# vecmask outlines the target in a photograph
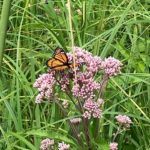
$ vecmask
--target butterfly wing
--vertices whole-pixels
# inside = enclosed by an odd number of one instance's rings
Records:
[[[47,62],[47,66],[51,68],[49,69],[52,69],[60,71],[64,70],[68,68],[69,68],[68,59],[67,55],[66,54],[63,49],[59,48],[56,48],[54,53],[53,58],[49,59]]]
[[[75,66],[74,63],[72,63],[70,64],[69,65],[70,68],[72,68],[76,67],[74,68],[79,67],[80,64],[76,63],[75,62]]]
[[[56,48],[54,54],[52,58],[47,61],[47,66],[51,68],[49,69],[53,69],[58,71],[62,71],[69,68],[74,68],[74,66],[77,67],[80,65],[76,63],[75,66],[73,63],[69,63],[68,60],[68,58],[64,50],[60,48]]]
[[[58,66],[57,66],[53,68],[51,68],[57,71],[62,71],[69,68],[68,66],[64,65],[60,66],[62,65]]]
[[[72,68],[77,67],[80,65],[76,63],[75,62],[75,66],[74,63],[69,63],[68,58],[68,57],[63,49],[59,48],[56,48],[55,51],[54,58],[62,62],[64,62],[62,63],[68,67],[68,68]]]
[[[63,65],[63,63],[58,60],[57,60],[53,58],[49,59],[47,62],[47,66],[51,68],[61,65]]]
[[[52,58],[48,60],[46,64],[47,64],[48,67],[50,67],[50,69],[59,70],[63,70],[67,68],[68,68],[68,66],[63,64],[64,63],[54,58]]]
[[[64,64],[68,64],[68,58],[64,50],[60,48],[56,48],[55,51],[53,58],[54,58],[60,61]]]

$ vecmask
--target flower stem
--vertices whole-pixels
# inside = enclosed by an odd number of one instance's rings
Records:
[[[1,70],[3,55],[4,50],[5,46],[6,36],[8,24],[10,10],[11,4],[11,0],[3,0],[2,13],[1,13],[0,28],[0,70]]]
[[[90,136],[88,126],[88,122],[87,118],[82,117],[84,118],[82,118],[83,124],[84,132],[86,140],[86,142],[88,146],[88,150],[92,150]]]
[[[75,137],[80,145],[83,145],[82,141],[79,137],[78,135],[79,135],[78,131],[77,130],[74,126],[73,124],[72,126],[72,124],[69,119],[68,122]],[[55,103],[59,106],[65,116],[67,116],[67,112],[66,111],[62,106],[57,99],[55,99]]]
[[[67,90],[69,90],[70,94],[71,92],[71,91],[69,87],[67,85],[66,95],[67,93],[67,95],[75,106],[79,111],[80,112],[81,112],[79,108],[78,107],[75,102],[70,95]],[[57,78],[55,76],[55,79],[60,86],[61,88],[61,84]]]
[[[99,90],[98,99],[99,97],[102,98],[103,96],[104,90],[107,84],[108,80],[109,79],[107,75],[104,75],[101,82],[100,91]],[[94,128],[95,126],[94,134],[94,138],[95,140],[98,136],[99,132],[99,119],[95,119],[93,124],[95,125]]]
[[[121,127],[122,126],[119,126],[115,134],[114,133],[113,142],[114,142],[117,136],[122,132]]]
[[[103,97],[103,93],[108,81],[109,77],[106,75],[104,75],[102,79],[101,86],[100,87],[100,91],[98,97],[101,97],[99,98]]]

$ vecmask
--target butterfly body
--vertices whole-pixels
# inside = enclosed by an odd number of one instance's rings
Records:
[[[49,59],[46,63],[49,68],[53,70],[60,71],[62,71],[66,69],[73,68],[75,67],[73,66],[78,66],[78,64],[73,65],[75,64],[69,62],[68,57],[64,50],[60,48],[56,48],[54,53],[53,57]]]

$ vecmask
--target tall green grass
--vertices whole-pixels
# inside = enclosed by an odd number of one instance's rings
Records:
[[[19,0],[17,1],[13,0],[10,12],[9,21],[9,26],[7,32],[6,44],[4,54],[1,70],[0,87],[0,149],[16,149],[20,150],[31,149],[35,150],[39,149],[40,141],[45,137],[52,138],[65,141],[75,147],[74,149],[78,149],[77,145],[73,141],[71,137],[68,137],[68,128],[63,126],[66,119],[61,117],[54,103],[37,105],[33,102],[37,93],[32,86],[37,76],[42,73],[46,72],[45,62],[52,54],[54,48],[58,46],[63,48],[69,51],[71,46],[70,31],[68,13],[66,6],[66,1],[61,0],[51,1],[46,5],[44,1],[30,0],[23,1]],[[121,113],[127,113],[132,119],[133,123],[131,129],[124,134],[120,135],[117,139],[121,150],[146,150],[150,149],[150,76],[149,72],[150,64],[150,42],[149,33],[150,25],[149,0],[104,0],[102,1],[96,0],[80,1],[72,1],[72,19],[74,42],[75,45],[85,48],[94,54],[103,57],[112,56],[122,61],[123,65],[122,74],[118,77],[111,79],[105,93],[104,117],[101,123],[100,133],[101,139],[99,139],[103,149],[108,149],[107,146],[113,135],[113,131],[116,129],[114,116]],[[57,14],[53,8],[59,8],[61,13]],[[3,1],[0,1],[0,13],[1,11]],[[83,14],[77,13],[78,8]]]
[[[8,23],[9,16],[11,4],[11,1],[9,0],[5,1],[7,0],[4,0],[1,14],[0,27],[1,27],[0,30],[0,38],[1,36],[0,45],[0,68],[1,70],[1,66],[3,57],[3,53],[5,46],[6,35]]]

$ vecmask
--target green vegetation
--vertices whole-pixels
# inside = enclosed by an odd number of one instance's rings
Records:
[[[123,64],[122,72],[119,76],[111,78],[104,94],[105,103],[103,110],[104,117],[101,121],[99,133],[100,137],[97,142],[98,150],[108,150],[109,143],[112,139],[114,131],[116,129],[115,116],[119,114],[127,114],[131,119],[133,123],[130,129],[124,134],[119,135],[117,139],[119,146],[119,150],[150,150],[150,40],[149,36],[150,32],[150,2],[147,0],[86,0],[82,0],[72,1],[71,5],[71,9],[73,33],[73,38],[70,34],[70,24],[71,18],[69,17],[68,10],[66,6],[67,1],[59,0],[53,1],[49,0],[47,5],[44,0],[40,1],[36,0],[12,0],[7,32],[7,37],[0,37],[0,44],[3,38],[6,42],[3,56],[2,54],[4,46],[0,45],[2,64],[0,72],[0,149],[17,150],[25,149],[38,150],[40,145],[41,140],[47,137],[69,143],[76,150],[78,146],[69,134],[68,126],[64,126],[64,122],[70,118],[62,118],[61,112],[55,103],[49,103],[35,104],[35,98],[38,92],[33,88],[33,84],[38,75],[46,72],[47,68],[45,64],[46,60],[52,56],[53,50],[57,47],[61,47],[67,51],[71,50],[72,44],[84,48],[89,51],[94,55],[104,57],[112,56],[120,60]],[[2,13],[3,1],[0,2],[1,25],[4,25]],[[61,95],[57,95],[61,98]],[[4,11],[9,12],[9,10]],[[57,89],[59,94],[59,89]]]

